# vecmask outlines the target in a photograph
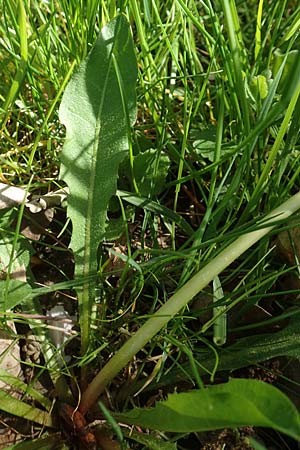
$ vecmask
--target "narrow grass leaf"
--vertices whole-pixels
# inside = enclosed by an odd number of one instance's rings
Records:
[[[20,1],[18,3],[18,25],[17,29],[19,30],[19,41],[20,59],[17,70],[15,75],[15,79],[12,81],[10,89],[2,107],[2,109],[6,114],[4,119],[2,123],[3,128],[9,116],[9,111],[19,92],[22,84],[26,75],[27,69],[27,63],[28,55],[26,23],[26,12],[24,6],[24,2]]]
[[[190,225],[183,217],[166,207],[156,202],[144,197],[137,196],[125,191],[117,190],[117,195],[124,200],[133,205],[155,213],[172,221],[185,232],[188,236],[192,236],[194,232],[193,228]]]
[[[82,395],[79,410],[84,414],[88,411],[91,405],[95,402],[95,398],[99,396],[113,377],[133,358],[135,354],[143,348],[145,344],[151,340],[168,322],[172,318],[201,290],[244,252],[268,233],[275,226],[276,220],[282,220],[287,218],[300,208],[300,192],[295,195],[268,214],[263,221],[258,222],[258,226],[265,225],[265,229],[255,229],[257,230],[242,235],[223,250],[186,283],[165,303],[136,331],[107,363],[92,381]]]
[[[293,22],[285,34],[282,38],[282,42],[285,42],[291,39],[294,35],[299,33],[300,23],[299,11]]]
[[[174,432],[198,432],[226,428],[234,428],[244,426],[257,426],[270,427],[286,434],[296,439],[300,438],[300,416],[296,408],[290,400],[279,390],[273,386],[258,380],[238,379],[231,379],[228,383],[211,386],[207,388],[190,392],[170,395],[166,401],[159,402],[153,409],[136,408],[128,413],[118,414],[117,418],[123,422],[152,429]]]
[[[263,1],[264,0],[260,0],[259,2],[257,16],[256,28],[255,39],[255,60],[257,60],[261,50],[261,35],[262,21]]]
[[[31,386],[27,384],[20,379],[12,375],[7,371],[0,367],[0,381],[12,387],[14,391],[20,392],[31,397],[38,402],[45,408],[50,411],[52,405],[52,401],[48,398],[44,396],[38,391]]]
[[[47,427],[52,427],[54,426],[51,415],[45,411],[41,410],[13,397],[3,390],[0,393],[0,410],[4,411],[15,416],[20,417]]]
[[[12,280],[0,281],[0,311],[5,312],[8,310],[13,309],[15,306],[26,303],[32,296],[32,288],[28,283],[13,279]]]
[[[135,86],[137,75],[136,59],[129,26],[124,16],[119,16],[103,28],[89,56],[84,60],[66,88],[60,108],[60,120],[66,127],[66,141],[62,152],[60,178],[67,183],[70,191],[68,202],[68,216],[72,219],[73,231],[70,246],[74,250],[75,260],[75,274],[78,280],[97,272],[97,254],[99,243],[105,236],[106,214],[110,197],[115,193],[119,165],[129,147],[128,138],[130,127],[134,122],[136,115],[136,105]],[[79,303],[82,344],[82,353],[87,352],[90,330],[90,312],[94,294],[94,282],[86,281],[77,290]]]
[[[255,335],[239,339],[239,341],[218,351],[219,357],[218,371],[234,370],[274,358],[277,358],[282,356],[300,359],[300,337],[299,322],[298,315],[289,326],[275,333],[270,333]],[[200,376],[211,372],[215,365],[215,356],[209,351],[194,355],[199,374]],[[193,378],[193,371],[189,363],[184,363],[180,370],[176,370],[161,378],[160,382],[160,386],[177,383],[181,380],[186,378],[186,371]]]

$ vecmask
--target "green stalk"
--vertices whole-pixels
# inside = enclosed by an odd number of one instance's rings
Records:
[[[86,390],[84,391],[80,402],[79,409],[82,414],[86,414],[108,384],[126,365],[134,356],[139,351],[183,308],[184,308],[191,299],[243,253],[275,227],[277,222],[287,218],[300,208],[300,192],[292,197],[270,213],[262,220],[257,223],[259,229],[242,235],[229,245],[195,275],[166,302],[121,348],[102,369],[92,381]]]
[[[216,306],[213,310],[214,321],[214,325],[213,340],[216,345],[220,346],[226,344],[227,332],[227,319],[226,306],[222,305],[223,306]],[[215,277],[213,281],[213,302],[217,302],[222,299],[224,295],[221,283],[219,277]]]

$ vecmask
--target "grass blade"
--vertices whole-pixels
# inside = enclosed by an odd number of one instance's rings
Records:
[[[3,390],[0,393],[0,408],[1,410],[13,415],[26,419],[47,427],[52,427],[54,426],[51,415],[45,411],[41,410],[13,397]]]
[[[264,220],[258,223],[265,227],[245,234],[241,236],[229,245],[205,266],[171,297],[120,349],[109,361],[98,374],[83,393],[79,408],[84,415],[93,404],[100,393],[102,393],[106,386],[113,378],[134,356],[139,351],[143,348],[145,344],[151,340],[168,322],[172,318],[202,289],[208,284],[243,253],[275,227],[276,222],[287,218],[300,208],[300,193],[298,193],[267,215]]]

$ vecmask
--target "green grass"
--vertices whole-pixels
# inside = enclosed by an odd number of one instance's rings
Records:
[[[58,109],[63,91],[76,67],[89,52],[101,28],[121,10],[130,21],[138,62],[137,102],[138,115],[132,134],[132,145],[127,166],[120,169],[119,194],[112,203],[109,211],[111,236],[103,246],[101,254],[102,274],[98,294],[100,305],[95,329],[91,329],[91,345],[87,354],[74,362],[70,378],[76,379],[78,365],[85,366],[91,373],[120,348],[124,341],[181,287],[236,238],[258,228],[258,220],[299,190],[299,149],[300,85],[298,81],[300,69],[298,36],[300,8],[295,1],[275,2],[272,8],[265,2],[155,0],[133,1],[38,1],[24,2],[1,0],[0,59],[1,71],[0,98],[1,148],[0,181],[29,188],[30,192],[41,194],[60,188],[58,175],[65,130],[58,120]],[[290,242],[279,257],[276,247],[277,229],[252,247],[219,275],[219,282],[224,294],[215,305],[228,313],[227,346],[237,338],[274,331],[268,321],[272,318],[278,325],[291,306],[298,308],[299,280],[299,254],[294,227],[300,219],[296,217],[294,222],[284,221],[280,227],[290,229]],[[149,342],[111,386],[114,408],[124,408],[144,401],[142,396],[126,398],[126,382],[133,378],[131,392],[138,391],[145,381],[159,382],[164,372],[186,371],[185,360],[193,362],[187,376],[192,378],[193,364],[198,364],[201,352],[219,352],[213,344],[215,318],[211,319],[213,289],[211,285]],[[150,201],[141,207],[139,180],[133,168],[134,156],[154,148],[153,178],[160,175],[160,158],[168,156],[170,167],[161,189],[150,188],[142,194]],[[43,237],[33,246],[49,265],[56,265],[48,249],[63,255],[69,254],[60,241]],[[62,232],[62,242],[67,246],[70,233],[62,207],[49,230],[50,237]],[[61,275],[52,291],[74,288],[73,277],[58,265]],[[109,261],[107,249],[113,245],[113,250],[124,252],[121,268]],[[112,231],[116,216],[125,223],[121,237]],[[76,312],[76,302],[71,300],[71,310]],[[131,197],[126,200],[125,191],[131,191]]]

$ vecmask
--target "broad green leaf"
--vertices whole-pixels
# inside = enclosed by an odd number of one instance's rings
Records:
[[[207,159],[212,162],[216,161],[215,160],[216,136],[216,127],[211,125],[207,129],[203,130],[193,129],[191,130],[190,137],[193,143],[193,148],[195,153],[195,157],[199,160],[199,155],[203,158]],[[222,146],[222,157],[228,153],[232,152],[232,147]]]
[[[253,77],[250,84],[250,87],[255,99],[257,98],[264,99],[267,97],[268,93],[268,81],[266,77],[264,75],[260,74],[261,75],[255,76]]]
[[[250,443],[254,450],[267,450],[267,449],[264,445],[259,442],[258,442],[253,438],[251,437],[247,438],[249,439],[249,443]]]
[[[191,138],[193,142],[193,148],[195,149],[195,153],[200,156],[204,158],[208,158],[210,161],[214,161],[214,156],[216,144],[216,127],[211,126],[204,130],[200,130],[196,129],[191,130]]]
[[[9,272],[10,277],[14,277],[16,279],[26,281],[26,270],[29,264],[30,258],[30,247],[24,239],[18,239],[14,245],[14,236],[7,232],[1,231],[0,236],[0,278],[5,279],[8,272]]]
[[[115,192],[119,165],[129,147],[128,136],[136,117],[136,100],[135,87],[137,75],[137,66],[130,29],[125,17],[118,16],[103,28],[89,56],[83,61],[66,88],[59,111],[61,122],[66,126],[66,141],[62,152],[60,178],[67,183],[70,191],[68,202],[68,215],[72,221],[73,230],[70,246],[74,252],[75,260],[75,277],[84,279],[97,271],[97,252],[100,241],[104,239],[108,204],[111,197]],[[87,350],[90,330],[90,310],[94,295],[94,282],[84,282],[77,290],[79,303],[82,341],[82,354]]]
[[[129,192],[124,191],[120,190],[117,190],[117,195],[129,203],[138,207],[143,208],[146,210],[151,211],[161,216],[161,217],[165,217],[169,220],[175,222],[188,236],[192,236],[194,232],[192,228],[186,220],[183,217],[166,207],[161,205],[156,202],[144,197],[140,197]]]
[[[211,386],[205,389],[184,393],[170,395],[166,401],[158,402],[153,409],[134,408],[131,412],[116,415],[117,419],[123,422],[152,429],[173,432],[198,432],[226,428],[233,428],[245,426],[260,426],[273,428],[296,439],[300,439],[300,416],[295,406],[281,391],[273,386],[258,380],[236,379],[231,379],[228,383]]]
[[[134,157],[133,166],[133,172],[140,194],[146,197],[150,194],[153,195],[159,194],[163,190],[165,182],[169,169],[170,161],[167,155],[163,154],[157,155],[157,151],[153,149],[149,149],[142,153],[140,153]]]
[[[16,306],[26,302],[32,297],[32,289],[28,283],[24,282],[14,279],[4,280],[0,281],[0,311],[3,312],[12,309]]]
[[[4,312],[22,303],[23,303],[31,297],[32,290],[29,284],[26,283],[26,272],[29,265],[30,257],[30,247],[25,240],[19,239],[14,243],[14,236],[2,231],[0,234],[0,311]]]
[[[278,91],[281,93],[286,86],[286,83],[289,82],[291,75],[291,71],[295,71],[295,63],[299,56],[299,50],[291,50],[288,52],[286,62],[285,59],[286,55],[282,54],[281,49],[276,49],[273,53],[272,70],[274,77],[277,74],[283,62],[285,61],[285,63],[282,76],[280,80]]]
[[[269,333],[251,336],[242,338],[236,343],[218,350],[219,356],[219,361],[217,367],[217,371],[233,370],[281,356],[287,356],[300,359],[300,334],[298,314],[291,324],[276,333]],[[216,363],[215,358],[211,351],[206,351],[194,355],[195,363],[198,367],[199,375],[204,375],[213,371]],[[181,370],[174,370],[165,377],[160,380],[159,386],[178,383],[181,379],[186,379],[186,372],[192,379],[194,375],[189,363],[184,363]]]
[[[47,427],[54,427],[53,422],[50,414],[38,408],[32,406],[24,402],[13,397],[3,390],[0,390],[0,410],[4,411],[8,413],[34,422]]]

